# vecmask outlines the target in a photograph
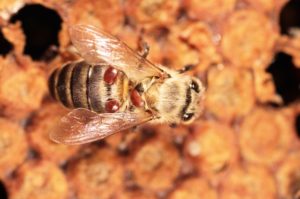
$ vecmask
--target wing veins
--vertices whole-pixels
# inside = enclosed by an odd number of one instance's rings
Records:
[[[70,33],[71,39],[74,45],[82,56],[89,62],[93,64],[97,64],[101,60],[102,60],[124,72],[131,78],[138,81],[146,77],[155,76],[161,76],[164,71],[158,67],[153,64],[148,60],[139,55],[126,44],[115,37],[103,31],[87,25],[77,25],[70,27]]]

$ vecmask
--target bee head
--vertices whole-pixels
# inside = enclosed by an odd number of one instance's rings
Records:
[[[190,76],[184,75],[179,75],[181,76],[171,77],[168,79],[160,86],[159,97],[156,108],[159,110],[163,122],[174,123],[179,123],[188,124],[194,121],[200,114],[202,109],[202,105],[204,88],[202,84],[199,79]]]

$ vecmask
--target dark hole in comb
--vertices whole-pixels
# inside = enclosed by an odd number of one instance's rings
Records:
[[[5,186],[3,182],[1,180],[0,182],[0,198],[3,199],[8,199],[8,194]]]
[[[27,4],[14,15],[11,17],[10,22],[14,23],[17,21],[21,21],[23,30],[26,36],[26,43],[24,53],[31,56],[33,60],[38,60],[49,61],[55,57],[58,54],[57,49],[59,45],[58,34],[61,28],[62,19],[61,18],[56,11],[38,4]]]
[[[274,82],[276,89],[277,94],[279,94],[282,98],[285,106],[286,105],[287,105],[299,99],[300,99],[300,69],[296,68],[292,62],[292,58],[291,56],[281,52],[277,54],[276,55],[273,63],[268,67],[267,72],[271,73],[272,76],[274,80]]]
[[[289,1],[288,1],[281,11],[280,16],[280,22],[279,20],[281,30],[281,34],[289,34],[289,32],[291,28],[300,28],[300,19],[299,15],[300,11],[300,1],[298,0],[291,0]]]
[[[0,55],[6,56],[4,55],[6,55],[13,49],[13,45],[7,40],[6,39],[4,36],[2,31],[0,29]]]

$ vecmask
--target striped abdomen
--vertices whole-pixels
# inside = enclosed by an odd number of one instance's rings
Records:
[[[98,112],[115,112],[122,108],[123,103],[126,101],[128,92],[128,80],[124,73],[113,68],[107,65],[90,65],[84,61],[67,64],[63,67],[54,71],[49,79],[49,88],[51,95],[65,106],[69,108],[86,108]]]

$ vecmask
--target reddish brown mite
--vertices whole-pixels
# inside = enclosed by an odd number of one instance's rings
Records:
[[[144,103],[140,94],[136,89],[133,89],[130,94],[130,98],[133,105],[137,107],[141,107],[145,104]]]
[[[119,110],[120,106],[119,102],[118,101],[114,99],[112,99],[108,100],[105,104],[105,110],[109,113],[113,113]]]
[[[105,72],[104,76],[104,80],[106,83],[111,85],[112,84],[116,81],[118,74],[118,70],[112,67],[109,67]]]

